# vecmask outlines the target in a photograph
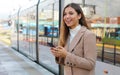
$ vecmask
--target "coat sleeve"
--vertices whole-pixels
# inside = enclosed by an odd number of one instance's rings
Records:
[[[61,65],[64,65],[64,59],[66,58],[55,57],[56,64],[57,63]]]
[[[84,40],[83,43],[84,41],[83,45],[84,49],[83,47],[84,52],[84,56],[82,57],[76,55],[72,53],[68,52],[66,58],[65,59],[65,63],[64,61],[65,65],[75,67],[81,68],[89,70],[93,69],[95,67],[96,59],[97,55],[96,57],[97,53],[96,55],[97,51],[96,53],[96,38],[94,34],[90,31],[86,33],[85,32],[84,38],[83,36]]]

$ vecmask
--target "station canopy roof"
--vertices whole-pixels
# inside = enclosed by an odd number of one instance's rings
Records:
[[[96,28],[100,28],[98,27],[103,28],[105,28],[103,27],[108,28],[120,28],[120,24],[91,24],[91,27]]]

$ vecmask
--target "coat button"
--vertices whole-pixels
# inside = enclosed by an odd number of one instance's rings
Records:
[[[69,64],[69,62],[66,63]]]
[[[76,66],[76,64],[72,65],[75,66]]]
[[[72,66],[72,63],[69,64]]]

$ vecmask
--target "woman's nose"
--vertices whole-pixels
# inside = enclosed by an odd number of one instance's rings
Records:
[[[70,16],[71,15],[66,15],[66,18],[69,18]]]

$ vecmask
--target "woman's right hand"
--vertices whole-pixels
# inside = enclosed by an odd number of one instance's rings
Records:
[[[58,49],[55,47],[51,47],[50,49],[52,53],[55,57],[59,57],[60,56],[58,52]]]

